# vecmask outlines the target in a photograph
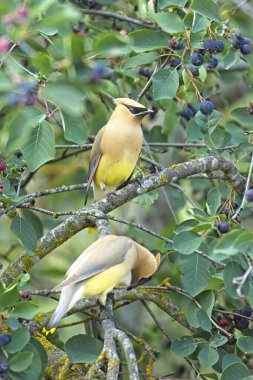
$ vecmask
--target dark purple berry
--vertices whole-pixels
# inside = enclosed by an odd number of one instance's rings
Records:
[[[106,69],[104,65],[102,64],[96,64],[92,69],[91,76],[93,81],[99,81],[105,74]]]
[[[241,37],[240,41],[241,45],[247,44],[246,45],[250,44],[250,39],[245,37]]]
[[[241,44],[240,40],[238,38],[234,38],[233,41],[233,48],[238,49],[240,48]]]
[[[7,334],[4,334],[0,336],[0,347],[4,346],[10,342],[11,340],[11,335]]]
[[[219,213],[225,215],[228,217],[229,213],[229,209],[225,208]]]
[[[229,336],[228,341],[227,343],[231,345],[234,345],[236,343],[237,339],[233,336],[231,336],[233,335]]]
[[[204,62],[204,57],[201,53],[198,52],[194,53],[191,57],[191,63],[195,66],[201,66]]]
[[[182,50],[183,49],[185,45],[184,42],[182,42],[178,43],[175,47],[175,50]]]
[[[184,109],[178,113],[180,115],[186,119],[189,120],[194,116],[194,111],[189,107],[188,107]]]
[[[224,51],[225,47],[225,45],[223,41],[221,40],[216,40],[215,43],[216,46],[215,51],[220,52]]]
[[[190,70],[192,74],[194,77],[198,77],[200,74],[198,67],[190,67]]]
[[[251,53],[252,51],[251,46],[247,44],[245,44],[241,46],[240,49],[241,53],[245,55],[247,55]]]
[[[241,31],[239,30],[238,29],[235,33],[235,37],[239,39],[241,38]]]
[[[152,70],[148,68],[142,67],[139,69],[139,74],[145,77],[150,78],[152,74]]]
[[[2,378],[2,374],[6,374],[8,372],[9,368],[8,362],[6,361],[2,361],[4,362],[0,362],[0,373]]]
[[[0,271],[3,267],[3,265],[1,261],[0,264]]]
[[[216,42],[213,40],[209,38],[205,40],[204,43],[204,48],[205,50],[214,51],[216,48]]]
[[[208,66],[210,68],[215,68],[217,67],[219,62],[217,58],[214,56],[213,55],[210,59],[210,63],[209,61]]]
[[[235,320],[235,327],[240,330],[244,330],[248,329],[249,325],[249,320],[244,318],[239,318]]]
[[[173,59],[171,62],[171,67],[178,68],[180,68],[181,62],[181,60],[179,59]]]
[[[219,232],[223,234],[229,232],[229,223],[226,221],[222,222],[220,222],[217,226]]]
[[[252,309],[251,306],[248,305],[246,306],[238,312],[240,313],[240,314],[247,317],[251,317],[252,313]]]
[[[149,173],[151,174],[155,174],[157,171],[157,170],[156,166],[152,164],[152,166],[151,164],[148,168]]]
[[[192,110],[194,117],[195,115],[198,111],[194,105],[190,104],[188,104],[188,107]]]
[[[253,188],[249,189],[248,189],[245,194],[245,197],[248,202],[253,202]]]
[[[4,161],[0,161],[0,172],[5,170],[7,166],[5,162]]]
[[[170,39],[168,42],[168,47],[172,49],[175,49],[176,44],[176,40],[174,39]]]
[[[214,110],[214,106],[212,102],[208,100],[201,102],[200,107],[200,112],[205,115],[211,115],[211,114]]]

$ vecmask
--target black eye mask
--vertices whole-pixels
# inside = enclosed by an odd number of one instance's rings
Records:
[[[142,107],[138,107],[129,105],[125,105],[126,109],[127,107],[128,109],[133,115],[140,116],[144,116],[148,114],[151,114],[155,111],[151,110],[146,109],[148,108]]]

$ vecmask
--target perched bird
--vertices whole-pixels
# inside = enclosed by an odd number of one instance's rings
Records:
[[[85,198],[85,204],[87,203],[88,191],[93,181],[94,199],[97,200],[103,198],[106,192],[113,191],[130,178],[137,164],[143,141],[143,135],[141,127],[141,122],[144,116],[153,112],[134,100],[126,98],[119,98],[114,100],[116,107],[111,116],[107,124],[100,130],[96,136],[91,152],[86,193]]]
[[[98,296],[101,304],[105,304],[107,295],[114,287],[121,284],[128,286],[132,283],[137,283],[140,279],[152,276],[159,266],[160,260],[160,255],[154,256],[151,252],[128,237],[123,236],[107,235],[90,245],[77,259],[70,267],[63,282],[53,289],[61,291],[59,303],[50,320],[47,326],[47,331],[55,326],[66,313],[70,309],[83,297],[93,297]]]

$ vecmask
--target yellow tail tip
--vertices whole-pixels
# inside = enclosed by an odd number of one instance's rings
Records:
[[[56,330],[56,328],[54,327],[48,330],[47,329],[46,327],[43,327],[42,332],[47,336],[49,334],[54,334]]]

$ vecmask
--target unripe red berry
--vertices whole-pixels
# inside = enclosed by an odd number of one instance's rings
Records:
[[[0,161],[0,172],[5,170],[7,166],[5,162],[4,161]]]
[[[4,53],[8,51],[10,42],[6,37],[0,37],[0,53]]]
[[[227,326],[229,322],[228,319],[224,318],[222,318],[219,322],[220,326],[222,327],[226,327]]]

